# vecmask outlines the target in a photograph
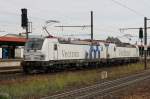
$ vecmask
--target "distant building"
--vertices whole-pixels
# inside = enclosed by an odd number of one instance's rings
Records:
[[[7,34],[1,37],[14,37],[21,38],[25,38],[25,36],[20,33],[19,35],[17,34]]]
[[[23,58],[23,48],[25,44],[25,43],[27,40],[24,36],[15,34],[7,34],[5,35],[0,37],[0,58],[3,59],[10,59]]]

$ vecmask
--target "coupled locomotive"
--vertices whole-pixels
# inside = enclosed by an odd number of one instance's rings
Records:
[[[22,63],[23,69],[26,73],[37,71],[44,71],[42,72],[50,71],[54,69],[61,69],[73,67],[82,67],[91,66],[99,64],[101,65],[104,64],[120,63],[129,62],[134,62],[139,60],[139,50],[137,46],[136,45],[124,44],[118,44],[102,42],[90,42],[82,40],[68,40],[57,38],[34,38],[30,39],[26,42],[24,50],[24,59]]]

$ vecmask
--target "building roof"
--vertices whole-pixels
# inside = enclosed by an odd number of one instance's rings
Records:
[[[28,40],[26,38],[12,37],[6,37],[2,36],[1,38],[0,36],[0,46],[24,46],[26,41]]]
[[[25,38],[25,36],[21,34],[7,34],[2,37],[16,37],[21,38]]]
[[[0,37],[0,42],[13,42],[20,43],[24,43],[28,40],[25,38],[13,37]]]

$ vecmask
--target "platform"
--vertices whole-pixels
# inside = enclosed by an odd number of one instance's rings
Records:
[[[0,60],[0,68],[7,67],[16,67],[21,66],[21,61],[23,60],[17,59],[8,59],[6,60]]]

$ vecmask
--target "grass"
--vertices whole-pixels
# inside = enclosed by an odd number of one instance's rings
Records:
[[[144,65],[140,63],[136,64],[133,64],[124,66],[120,66],[108,68],[104,68],[88,70],[71,72],[65,72],[54,74],[37,75],[31,76],[25,79],[19,79],[6,81],[0,82],[0,93],[7,93],[12,97],[16,99],[28,99],[28,98],[32,99],[36,98],[36,99],[42,96],[49,94],[51,94],[63,91],[63,90],[81,87],[81,86],[85,86],[93,84],[101,80],[101,72],[103,71],[107,71],[108,73],[108,79],[111,78],[111,79],[114,78],[121,77],[121,76],[133,73],[140,71],[144,69]],[[5,97],[1,99],[9,99],[11,97],[5,98]],[[0,94],[0,99],[2,97]]]

